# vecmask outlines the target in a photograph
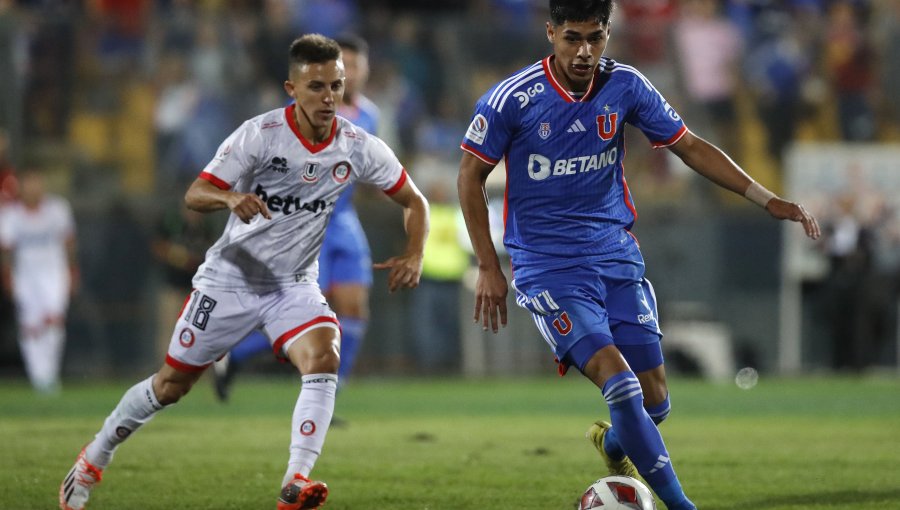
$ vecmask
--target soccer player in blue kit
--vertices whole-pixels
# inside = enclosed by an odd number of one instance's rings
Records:
[[[602,56],[610,36],[611,0],[549,0],[550,18],[545,31],[554,53],[499,82],[480,98],[461,146],[463,151],[458,179],[460,201],[479,266],[474,319],[495,332],[507,322],[507,281],[490,238],[484,181],[502,157],[506,168],[504,243],[511,258],[516,303],[531,312],[536,325],[556,355],[562,375],[572,365],[600,389],[608,405],[612,423],[598,422],[588,432],[612,474],[641,475],[670,510],[696,509],[682,489],[657,426],[670,412],[654,289],[644,275],[644,263],[635,237],[629,232],[637,215],[624,176],[624,123],[640,129],[655,147],[667,147],[699,174],[761,206],[774,218],[800,222],[809,238],[819,237],[818,223],[801,205],[783,200],[754,181],[722,151],[692,133],[652,84],[636,69]]]
[[[319,259],[319,285],[329,304],[337,315],[341,325],[341,364],[339,370],[339,380],[345,383],[353,367],[367,328],[369,313],[369,290],[372,284],[372,264],[369,246],[352,201],[353,184],[338,199],[326,232]],[[377,134],[379,112],[376,105],[361,93],[368,77],[368,43],[356,34],[345,34],[335,38],[341,49],[346,75],[344,99],[336,112],[370,134]],[[227,399],[237,367],[258,354],[270,351],[270,342],[262,332],[255,331],[233,348],[226,362],[216,365],[216,394],[222,401]]]

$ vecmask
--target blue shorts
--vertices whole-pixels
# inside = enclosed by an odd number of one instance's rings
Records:
[[[319,258],[319,274],[318,283],[323,292],[328,292],[332,286],[343,284],[357,284],[369,287],[372,283],[372,265],[370,249],[364,232],[354,209],[349,208],[334,212],[326,231]]]
[[[517,297],[517,304],[529,310],[541,334],[553,350],[563,370],[570,365],[582,370],[587,361],[600,349],[613,344],[617,346],[634,372],[642,372],[659,366],[663,361],[660,342],[662,333],[659,327],[656,299],[651,283],[644,276],[644,263],[636,247],[628,257],[542,272],[529,271],[526,278],[517,277],[513,282]]]

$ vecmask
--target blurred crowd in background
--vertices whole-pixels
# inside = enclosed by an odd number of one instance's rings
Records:
[[[544,0],[356,0],[0,0],[0,180],[27,166],[41,167],[54,190],[71,200],[78,228],[82,282],[69,314],[68,373],[110,375],[159,363],[157,338],[172,326],[155,315],[166,263],[159,250],[187,186],[212,157],[221,141],[245,119],[287,104],[283,88],[288,44],[301,33],[316,32],[331,36],[354,31],[369,41],[371,75],[365,94],[381,108],[380,136],[393,148],[433,202],[453,205],[460,142],[477,98],[497,81],[551,52],[543,33],[547,14]],[[782,192],[786,151],[795,142],[900,144],[900,0],[630,0],[617,2],[607,56],[635,66],[651,80],[697,134],[719,145],[763,184]],[[651,151],[638,132],[631,131],[626,170],[640,214],[635,233],[646,238],[649,275],[659,288],[664,327],[666,309],[721,319],[741,314],[731,326],[739,355],[765,369],[774,367],[774,332],[758,320],[778,313],[777,305],[755,303],[757,297],[777,302],[780,238],[776,225],[742,200],[721,193],[685,172],[665,151]],[[372,324],[360,369],[374,373],[419,373],[414,339],[430,333],[404,319],[416,305],[416,292],[384,299],[376,286]],[[379,204],[379,194],[363,190],[356,199],[376,259],[402,241],[380,235],[380,226],[400,220]],[[14,370],[18,362],[9,304],[5,304],[0,369]],[[223,215],[191,220],[215,224],[191,229],[198,253],[218,235]],[[763,240],[752,257],[731,230]],[[846,201],[817,211],[825,222],[846,212]],[[896,300],[899,267],[888,268],[888,299]],[[890,236],[886,250],[900,247],[899,229],[878,229]],[[724,245],[698,254],[697,236]],[[6,180],[1,197],[11,201],[15,182]],[[544,352],[538,335],[520,341]],[[843,339],[819,339],[827,351]],[[884,362],[877,356],[849,369]],[[452,359],[443,369],[458,370],[460,362]],[[881,347],[889,358],[889,330]]]

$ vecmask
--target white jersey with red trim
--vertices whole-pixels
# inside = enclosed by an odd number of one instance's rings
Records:
[[[221,144],[216,155],[199,176],[221,188],[243,193],[254,193],[266,203],[272,216],[271,221],[257,214],[248,225],[231,213],[222,236],[207,252],[205,261],[197,271],[192,283],[198,288],[248,290],[258,293],[270,292],[298,282],[315,282],[318,271],[317,260],[328,221],[340,194],[356,181],[371,183],[390,194],[399,190],[407,179],[405,171],[390,148],[381,140],[341,117],[336,117],[329,138],[318,144],[312,144],[301,135],[294,116],[295,104],[285,108],[271,111],[245,122]]]
[[[19,317],[28,322],[43,320],[46,316],[62,315],[67,307],[70,287],[69,264],[66,243],[75,233],[73,215],[68,201],[61,197],[49,195],[33,210],[20,203],[14,203],[0,210],[0,246],[12,252],[13,293],[19,308]]]

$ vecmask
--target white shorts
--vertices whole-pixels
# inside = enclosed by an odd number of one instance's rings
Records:
[[[51,320],[58,321],[65,317],[69,303],[70,289],[68,271],[55,271],[49,270],[45,273],[32,275],[26,278],[22,277],[15,278],[13,284],[13,293],[20,325],[26,329],[39,328]]]
[[[313,283],[293,285],[287,288],[262,295],[246,292],[195,289],[188,297],[175,325],[166,357],[167,364],[181,371],[202,371],[215,360],[219,359],[253,330],[262,329],[267,334],[276,356],[282,358],[291,344],[302,335],[314,329],[328,327],[339,331],[339,324],[334,313],[328,305],[318,286]]]

